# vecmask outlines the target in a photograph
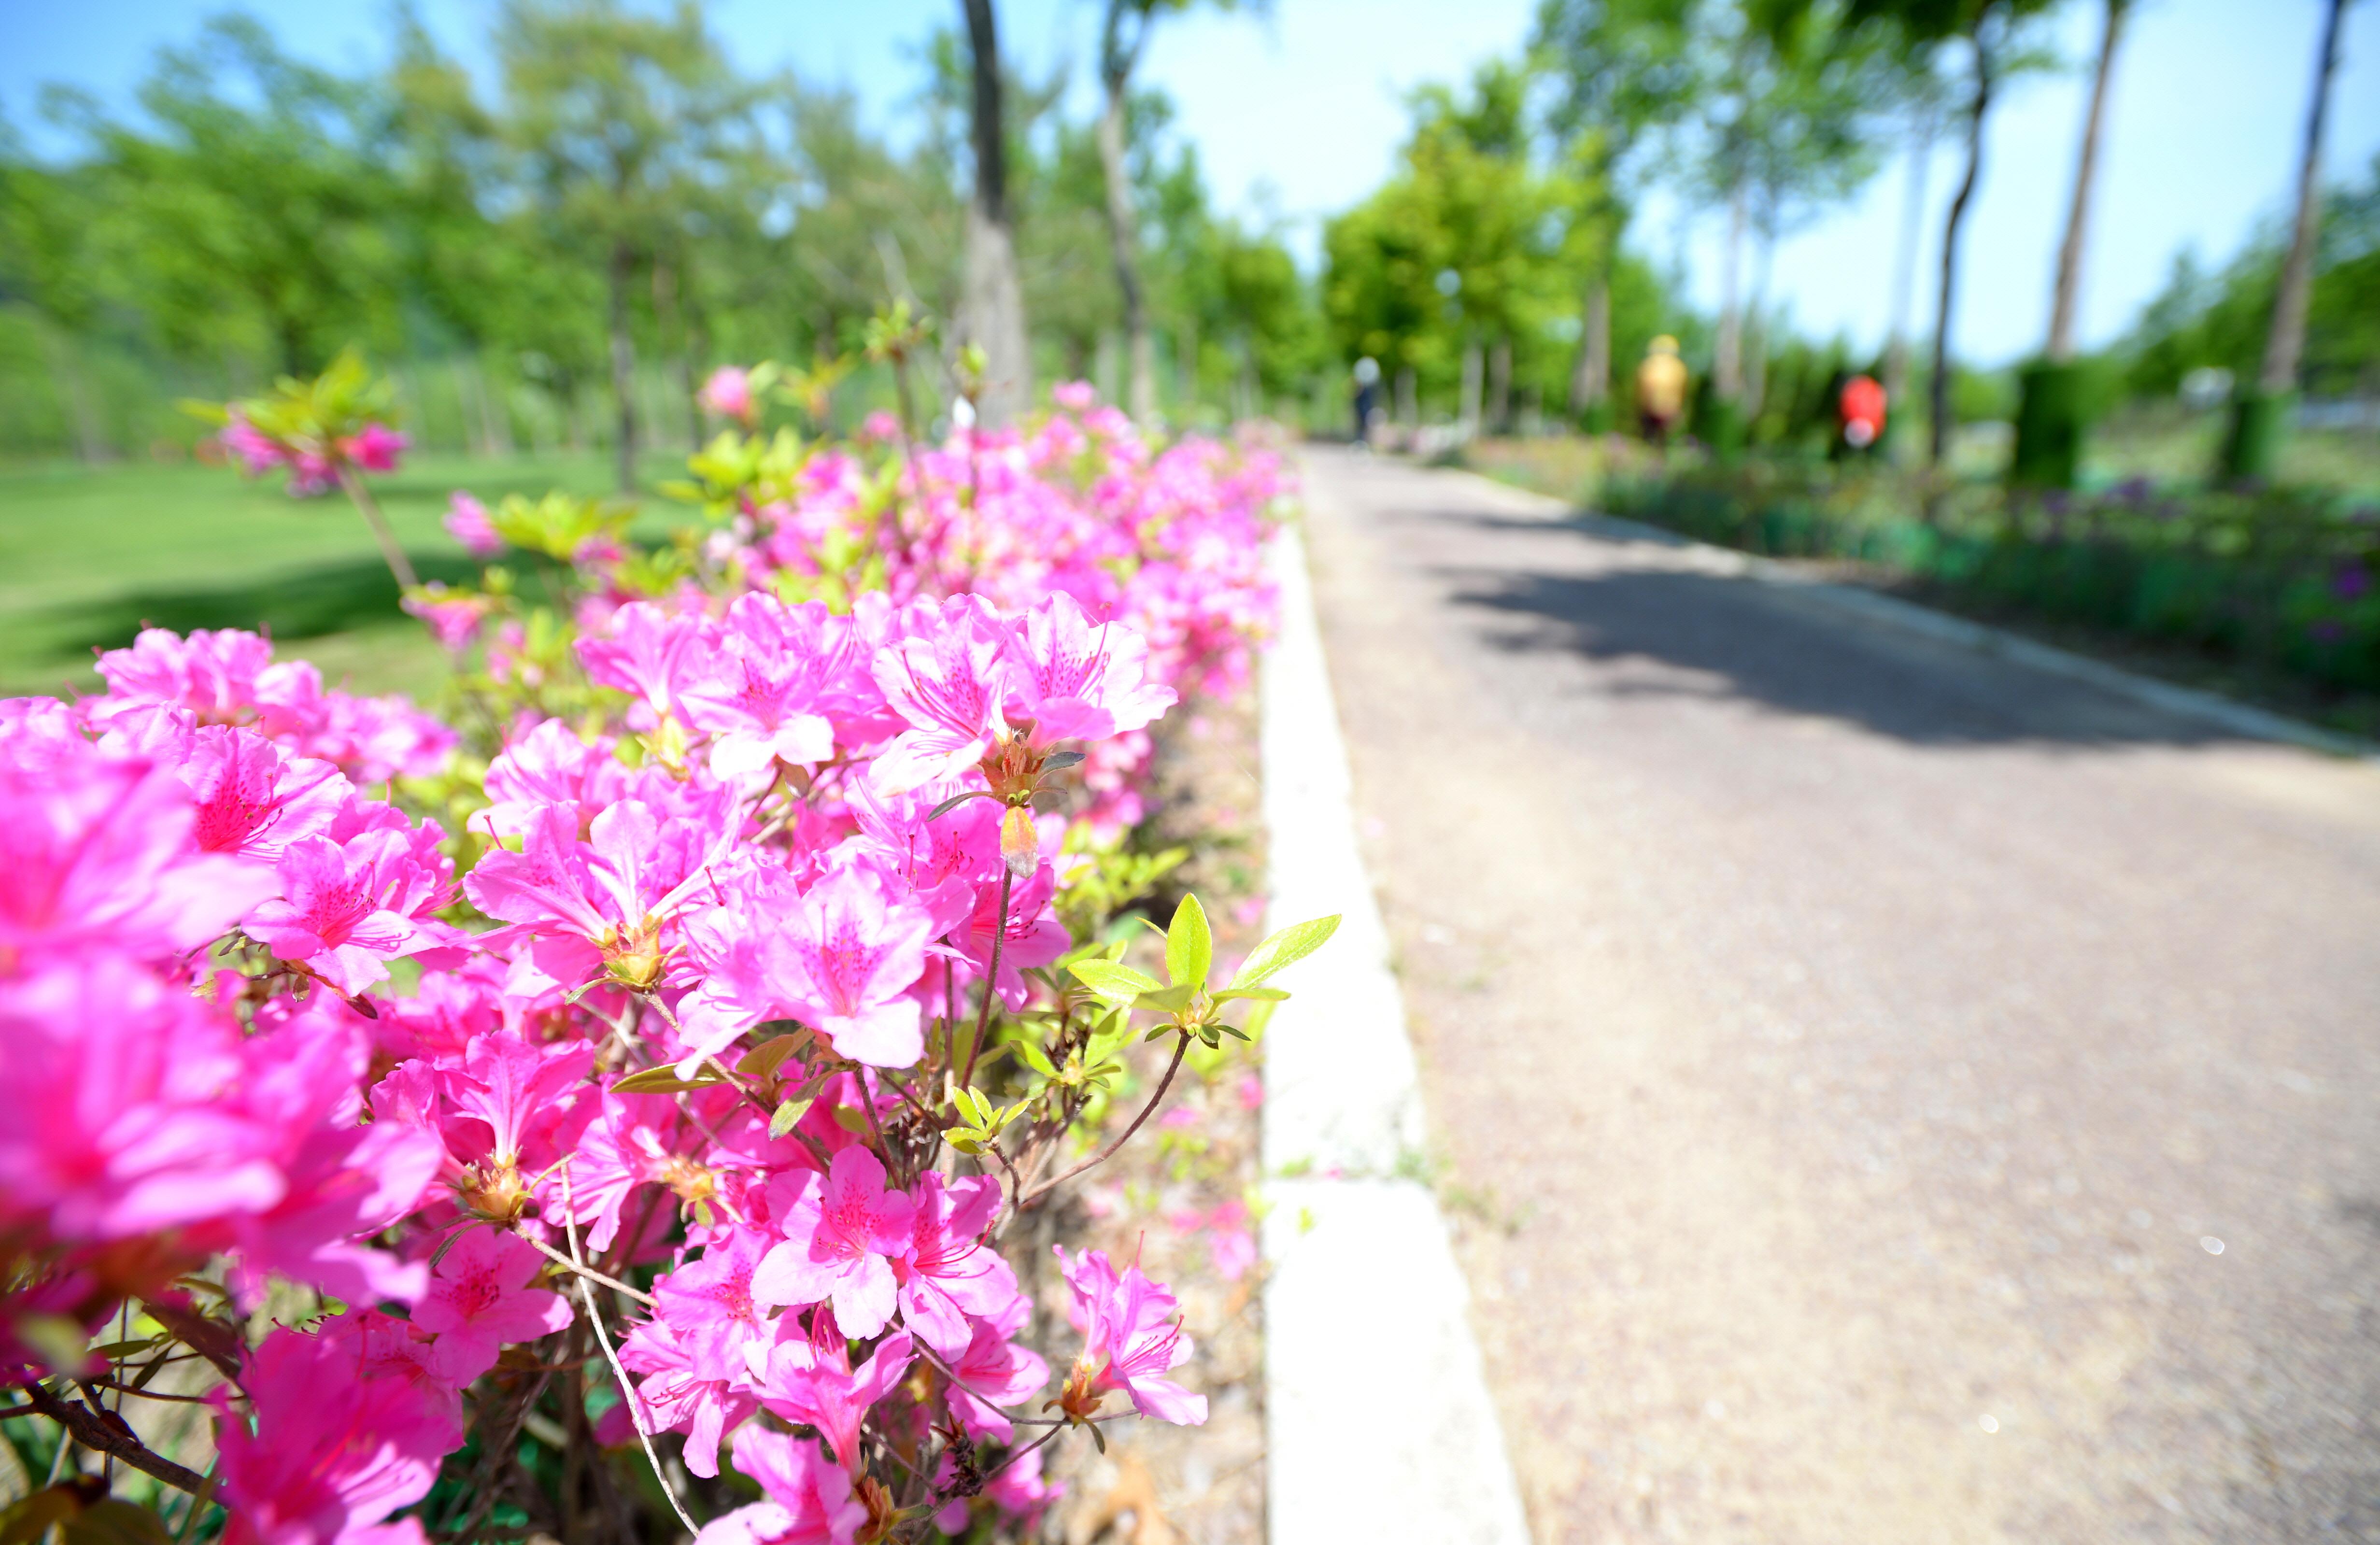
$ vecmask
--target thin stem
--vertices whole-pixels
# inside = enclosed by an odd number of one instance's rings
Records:
[[[1184,1060],[1190,1038],[1187,1032],[1179,1032],[1175,1052],[1157,1089],[1125,1131],[1099,1152],[1040,1184],[1015,1204],[1019,1210],[1046,1195],[1056,1186],[1108,1160],[1132,1137],[1161,1101]]]
[[[997,986],[1005,938],[1014,875],[1003,858],[995,929],[983,999],[965,1064],[959,1080],[959,1088],[971,1088],[973,1075],[988,1028],[993,1004],[997,996]]]
[[[64,1400],[37,1381],[23,1386],[28,1400],[36,1409],[67,1429],[75,1442],[103,1456],[122,1459],[126,1464],[183,1491],[196,1495],[207,1484],[206,1478],[148,1449],[115,1412],[95,1412],[79,1401]]]
[[[581,1260],[571,1197],[570,1167],[566,1160],[561,1172],[564,1193],[565,1234],[572,1263],[582,1273],[578,1281],[579,1294],[598,1340],[617,1381],[657,1483],[678,1518],[691,1535],[700,1531],[673,1489],[658,1459],[647,1424],[641,1398],[629,1381],[610,1339],[588,1279],[589,1275]]]
[[[655,1301],[651,1296],[614,1278],[566,1256],[530,1235],[523,1234],[516,1235],[536,1249],[569,1271],[612,1288],[650,1308]],[[570,1225],[575,1227],[575,1219]]]
[[[419,587],[420,581],[407,556],[397,542],[376,502],[362,481],[351,468],[342,464],[338,473],[340,484],[367,523],[381,549],[383,556],[402,590],[410,590]]]
[[[1052,1427],[1049,1432],[1030,1445],[1009,1455],[990,1470],[983,1473],[980,1480],[986,1486],[1007,1467],[1051,1442],[1072,1422]]]

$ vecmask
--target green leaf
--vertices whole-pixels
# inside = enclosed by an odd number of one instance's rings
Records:
[[[771,1116],[768,1129],[771,1138],[782,1138],[789,1133],[814,1101],[816,1097],[814,1093],[810,1095],[789,1097],[781,1102]]]
[[[1172,984],[1204,987],[1212,959],[1212,934],[1202,906],[1194,894],[1184,894],[1166,934],[1165,962]]]
[[[1213,1001],[1219,1003],[1235,1000],[1251,1000],[1266,1002],[1286,1001],[1291,995],[1284,990],[1261,986],[1226,988],[1212,994]]]
[[[1044,1077],[1053,1079],[1058,1077],[1057,1070],[1042,1047],[1030,1041],[1015,1042],[1017,1055],[1030,1067]]]
[[[87,1507],[65,1524],[64,1538],[68,1545],[168,1545],[170,1537],[157,1514],[128,1502],[108,1499]]]
[[[1185,981],[1140,994],[1135,1006],[1172,1014],[1186,1009],[1199,990],[1196,984]]]
[[[1252,951],[1230,985],[1235,987],[1254,986],[1317,950],[1333,935],[1341,920],[1339,914],[1290,925],[1266,938]]]
[[[736,1072],[757,1077],[769,1077],[796,1051],[812,1039],[811,1033],[806,1029],[795,1033],[775,1036],[744,1055],[736,1064]]]
[[[1069,971],[1100,998],[1127,1004],[1142,994],[1160,991],[1160,984],[1145,973],[1112,962],[1093,959],[1075,962],[1068,967]]]
[[[613,1093],[682,1093],[726,1083],[726,1079],[714,1074],[703,1073],[691,1079],[680,1079],[670,1066],[645,1070],[626,1076],[613,1086]]]
[[[990,798],[993,797],[987,790],[972,790],[962,793],[941,802],[929,812],[926,819],[929,821],[938,818],[959,805],[975,798]]]

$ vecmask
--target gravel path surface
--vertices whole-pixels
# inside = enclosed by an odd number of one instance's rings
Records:
[[[1306,456],[1314,578],[1374,874],[1398,952],[1446,1198],[1459,1219],[1488,1366],[1540,1541],[2380,1540],[2380,769],[2240,740],[2098,691],[1862,620],[1785,589],[1702,573],[1680,549],[1547,518],[1541,502],[1467,478],[1321,450]]]

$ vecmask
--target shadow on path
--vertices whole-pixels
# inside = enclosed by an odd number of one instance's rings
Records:
[[[1825,601],[1742,578],[1661,568],[1619,566],[1582,575],[1449,566],[1435,572],[1454,586],[1451,597],[1488,647],[1509,652],[1570,651],[1598,662],[1645,660],[1681,673],[1666,681],[1658,671],[1607,679],[1599,688],[1611,697],[1734,695],[1788,712],[1825,716],[1858,724],[1877,734],[1920,744],[2059,742],[2079,745],[2202,745],[2240,738],[2224,730],[1961,646],[1932,640],[1829,608]]]

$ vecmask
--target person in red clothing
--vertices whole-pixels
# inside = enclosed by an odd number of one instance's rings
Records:
[[[1864,372],[1844,382],[1837,396],[1840,444],[1855,453],[1866,453],[1881,440],[1887,419],[1887,393],[1878,382]]]

